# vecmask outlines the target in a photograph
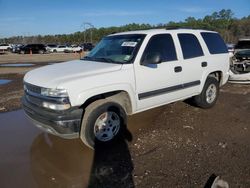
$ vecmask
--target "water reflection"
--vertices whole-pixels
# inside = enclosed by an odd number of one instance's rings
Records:
[[[31,157],[31,167],[32,173],[34,178],[37,183],[38,187],[87,187],[92,165],[93,157],[94,154],[93,151],[84,146],[79,139],[71,140],[67,140],[43,133],[36,137],[31,147],[30,153]]]
[[[0,85],[2,85],[10,83],[12,80],[4,79],[0,79]]]
[[[1,64],[0,66],[3,67],[25,67],[34,66],[34,64],[27,63],[23,63],[17,64],[12,63],[10,64]]]
[[[119,140],[113,145],[108,145],[104,147],[97,146],[95,152],[84,145],[80,139],[66,140],[49,134],[43,133],[28,122],[22,110],[12,112],[0,114],[0,170],[0,187],[43,187],[82,187],[132,187],[134,186],[132,177],[133,165],[128,147],[126,142],[132,140],[131,134],[127,131],[126,135],[123,139]],[[153,123],[162,109],[158,108],[153,110],[148,111],[133,116],[128,119],[128,129],[135,135],[140,128],[145,128]],[[15,181],[12,180],[15,176]]]
[[[91,187],[134,187],[132,176],[133,166],[129,150],[127,145],[126,140],[132,140],[132,135],[128,132],[125,138],[117,140],[118,141],[113,144],[102,146],[97,145],[94,151],[84,146],[79,139],[71,140],[67,140],[43,133],[38,135],[33,141],[30,152],[31,157],[31,168],[33,176],[39,188],[40,187]]]

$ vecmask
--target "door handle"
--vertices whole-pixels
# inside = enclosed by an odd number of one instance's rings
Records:
[[[207,67],[207,62],[202,62],[201,65],[203,67]]]
[[[174,70],[177,74],[177,72],[181,72],[182,71],[182,67],[180,66],[178,66],[174,68]]]

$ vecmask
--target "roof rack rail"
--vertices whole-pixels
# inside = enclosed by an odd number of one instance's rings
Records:
[[[174,26],[166,26],[166,30],[170,30],[181,29],[195,29],[191,27],[186,27]]]

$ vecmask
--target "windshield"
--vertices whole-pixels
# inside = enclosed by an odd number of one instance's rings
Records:
[[[250,50],[243,50],[238,52],[234,55],[245,56],[250,56]]]
[[[100,62],[117,63],[121,64],[126,63],[132,63],[144,38],[145,38],[145,35],[141,34],[129,34],[127,35],[116,35],[112,36],[104,37],[88,55],[83,58],[83,60],[102,61]]]

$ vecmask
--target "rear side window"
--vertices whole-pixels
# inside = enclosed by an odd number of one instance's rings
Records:
[[[42,44],[39,44],[38,46],[39,48],[43,48],[46,47]]]
[[[148,43],[143,55],[142,62],[146,56],[148,54],[156,52],[161,54],[161,61],[164,61],[162,62],[177,60],[176,52],[173,40],[171,35],[169,34],[160,34],[152,36]]]
[[[202,50],[201,46],[196,36],[192,34],[187,34],[183,33],[185,34],[178,34],[178,36],[182,50],[183,54],[183,58],[186,59],[193,58],[201,56],[205,55],[204,54]]]
[[[202,32],[201,34],[207,46],[210,53],[211,54],[215,54],[228,53],[228,51],[226,45],[221,37],[218,33]]]

